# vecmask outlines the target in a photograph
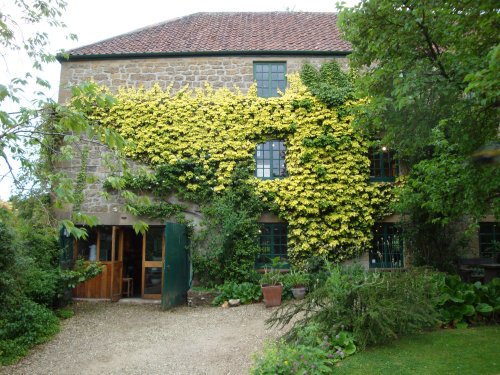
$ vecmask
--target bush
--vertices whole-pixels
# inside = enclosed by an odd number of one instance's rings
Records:
[[[51,310],[25,298],[15,303],[8,304],[1,309],[0,328],[0,364],[5,365],[10,364],[26,354],[29,349],[35,345],[45,342],[56,333],[59,331],[59,320]]]
[[[302,328],[298,333],[298,337],[296,341],[292,343],[281,340],[277,343],[268,344],[265,348],[263,355],[255,357],[255,365],[251,371],[253,375],[278,374],[331,374],[335,363],[356,352],[356,348],[354,344],[352,335],[346,332],[340,332],[331,336],[325,335],[322,337],[317,325],[311,325]]]
[[[215,298],[212,304],[215,305],[220,305],[226,301],[230,299],[240,299],[241,304],[245,304],[260,301],[262,297],[262,293],[260,285],[253,284],[248,282],[238,284],[234,282],[226,282],[220,289],[221,294]]]
[[[425,270],[411,270],[407,272],[366,272],[360,267],[341,267],[337,266],[330,269],[328,278],[324,284],[311,291],[301,303],[284,305],[274,313],[267,322],[272,325],[286,325],[296,316],[300,317],[287,336],[290,340],[296,338],[302,328],[314,323],[326,334],[345,330],[353,333],[356,344],[362,348],[367,346],[386,342],[397,337],[437,325],[438,319],[435,303],[438,293],[434,274]]]
[[[260,227],[257,221],[262,211],[262,203],[255,193],[253,187],[247,182],[250,166],[243,163],[237,166],[233,174],[232,185],[228,187],[208,204],[202,207],[204,230],[196,234],[192,243],[192,252],[193,268],[195,276],[201,283],[210,286],[221,284],[227,281],[231,281],[239,283],[246,282],[254,282],[258,279],[254,269],[256,256],[260,250],[258,243],[258,238]]]
[[[483,285],[479,282],[472,284],[462,282],[459,277],[455,275],[451,276],[442,274],[437,276],[440,294],[437,303],[438,309],[442,323],[454,327],[467,327],[468,323],[472,323],[481,320],[497,321],[500,310],[500,278],[493,279],[489,284]]]

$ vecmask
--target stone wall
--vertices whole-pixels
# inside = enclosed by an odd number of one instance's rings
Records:
[[[309,62],[316,66],[333,59],[337,60],[342,66],[347,67],[347,59],[343,57],[262,57],[256,56],[236,57],[191,57],[109,60],[70,61],[61,63],[61,72],[59,98],[61,103],[68,99],[70,92],[69,87],[91,79],[97,83],[105,85],[114,91],[121,87],[137,87],[142,86],[147,89],[158,83],[163,89],[173,82],[173,89],[177,90],[189,83],[190,88],[203,87],[204,83],[208,82],[215,88],[226,87],[232,89],[236,86],[245,93],[253,82],[253,63],[257,61],[266,61],[287,62],[287,73],[298,72],[304,62]]]

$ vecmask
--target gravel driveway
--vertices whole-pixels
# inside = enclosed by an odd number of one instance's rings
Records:
[[[16,365],[0,368],[0,374],[65,374],[240,374],[247,374],[252,361],[251,354],[261,348],[265,339],[280,336],[276,329],[266,330],[264,322],[272,311],[261,304],[256,304],[227,309],[207,307],[190,308],[182,307],[163,312],[158,305],[142,305],[82,302],[75,304],[75,316],[63,322],[61,332],[50,342],[36,348],[25,358]]]

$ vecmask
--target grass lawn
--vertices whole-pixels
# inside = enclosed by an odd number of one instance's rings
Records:
[[[339,363],[334,374],[361,374],[365,375],[386,374],[423,374],[427,375],[436,374],[484,375],[489,374],[500,374],[500,326],[486,326],[474,328],[450,330],[442,330],[409,336],[387,345],[376,347],[357,354]]]

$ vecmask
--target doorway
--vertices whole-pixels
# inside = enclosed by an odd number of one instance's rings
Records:
[[[145,235],[138,234],[130,227],[123,227],[123,290],[125,296],[130,297],[152,299],[160,299],[163,276],[164,236],[165,227],[150,227]],[[128,290],[129,283],[133,286],[129,289]]]
[[[123,250],[123,277],[131,280],[127,282],[131,282],[130,294],[126,297],[131,297],[140,298],[142,293],[141,289],[142,271],[142,248],[143,236],[136,234],[132,228],[128,227],[124,227],[123,230],[124,245]],[[126,288],[125,284],[123,287]]]

